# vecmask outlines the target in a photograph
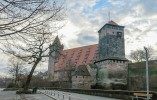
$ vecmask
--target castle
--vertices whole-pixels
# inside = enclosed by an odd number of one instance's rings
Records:
[[[115,84],[121,84],[126,85],[127,83],[127,67],[128,61],[125,57],[125,49],[124,30],[124,26],[120,26],[112,20],[107,23],[98,31],[99,37],[99,43],[97,44],[80,47],[71,49],[63,50],[64,48],[59,39],[57,35],[53,43],[50,47],[50,52],[48,68],[48,76],[50,81],[53,82],[68,82],[70,85],[67,87],[78,88],[90,88],[92,84],[98,83],[102,85],[106,88],[113,88]]]

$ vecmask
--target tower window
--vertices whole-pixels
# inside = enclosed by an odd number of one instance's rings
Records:
[[[121,37],[120,38],[122,37],[122,32],[117,32],[117,37]]]

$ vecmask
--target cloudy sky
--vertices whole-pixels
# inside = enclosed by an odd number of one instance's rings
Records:
[[[157,53],[157,0],[66,0],[65,6],[67,15],[67,20],[66,18],[67,23],[66,26],[57,34],[60,36],[61,40],[65,47],[65,49],[73,48],[92,44],[97,44],[98,42],[98,32],[97,32],[103,25],[109,21],[109,14],[108,14],[110,11],[110,19],[114,21],[120,25],[125,26],[125,50],[127,57],[131,51],[132,50],[141,49],[145,46],[152,46]],[[1,66],[0,71],[1,69],[0,75],[1,75],[5,73],[7,69],[4,69],[6,65],[6,58],[1,58],[0,61],[1,61],[0,66]],[[47,69],[47,66],[43,67],[39,67],[38,70],[42,70]]]
[[[130,51],[133,50],[139,49],[143,49],[144,46],[151,46],[155,49],[157,49],[157,1],[155,0],[68,0],[66,1],[67,13],[68,17],[67,20],[68,20],[67,24],[64,28],[60,33],[61,37],[62,37],[62,41],[65,46],[65,48],[71,48],[92,44],[97,44],[98,42],[98,35],[97,31],[106,23],[108,22],[109,18],[108,14],[110,11],[110,19],[121,25],[125,26],[125,37],[126,55],[129,55]]]

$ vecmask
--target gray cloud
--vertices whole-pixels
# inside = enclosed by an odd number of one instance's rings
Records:
[[[153,35],[152,37],[148,37],[149,34],[152,33],[154,34],[157,33],[157,27],[156,29],[157,23],[157,12],[156,14],[157,8],[157,1],[155,0],[107,0],[106,4],[102,6],[95,9],[94,10],[94,6],[101,0],[66,0],[66,7],[67,11],[66,11],[68,16],[67,20],[72,23],[72,25],[76,26],[78,29],[75,33],[72,33],[67,37],[63,37],[63,41],[64,39],[65,38],[69,38],[71,39],[67,39],[68,48],[72,48],[77,47],[84,45],[86,45],[98,43],[98,35],[97,31],[106,23],[107,23],[109,18],[108,13],[109,9],[111,14],[111,19],[118,23],[120,25],[124,25],[125,27],[125,36],[126,54],[128,55],[131,50],[134,50],[140,47],[142,48],[146,45],[155,42],[153,45],[155,48],[157,45],[157,41],[153,40]],[[76,37],[71,37],[70,38],[71,34],[72,34]],[[73,28],[69,29],[72,30],[72,29]]]
[[[118,23],[120,25],[124,25],[125,27],[126,47],[126,51],[134,49],[131,46],[135,45],[134,48],[138,48],[139,46],[137,45],[141,45],[142,46],[147,44],[143,44],[148,41],[146,40],[151,40],[149,36],[148,38],[147,35],[151,32],[157,32],[155,28],[157,24],[157,17],[156,10],[157,6],[157,1],[152,0],[146,1],[148,0],[115,0],[108,0],[106,3],[108,4],[105,4],[99,8],[93,9],[92,7],[97,4],[95,0],[91,5],[90,2],[85,0],[83,2],[82,0],[77,3],[72,0],[67,0],[69,1],[69,5],[73,5],[72,6],[68,6],[69,8],[69,12],[68,10],[69,16],[69,20],[75,25],[79,28],[80,32],[78,32],[77,37],[80,37],[76,39],[77,40],[72,39],[73,43],[71,43],[71,47],[72,47],[76,44],[80,46],[82,45],[86,45],[94,43],[90,40],[95,40],[95,43],[99,42],[98,41],[97,31],[108,21],[108,11],[110,10],[111,15],[111,19]],[[95,32],[95,36],[93,35],[88,35]]]
[[[97,44],[98,43],[98,39],[97,34],[93,34],[92,36],[92,33],[88,32],[84,33],[82,33],[78,35],[79,38],[77,40],[78,43],[82,45],[84,45]]]

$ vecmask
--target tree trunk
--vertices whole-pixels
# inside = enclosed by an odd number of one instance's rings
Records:
[[[42,59],[40,58],[36,60],[32,68],[30,73],[27,78],[27,80],[24,87],[24,91],[28,91],[28,90],[32,76],[36,67],[40,61]]]
[[[16,66],[16,70],[15,81],[15,85],[17,85],[18,77],[18,65]]]

